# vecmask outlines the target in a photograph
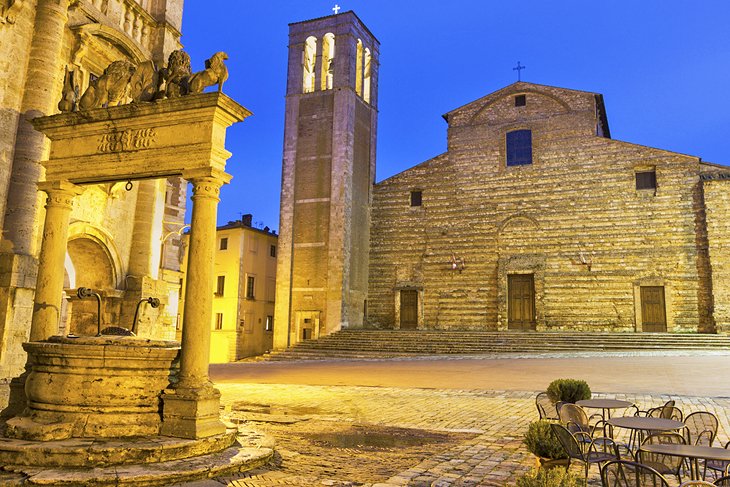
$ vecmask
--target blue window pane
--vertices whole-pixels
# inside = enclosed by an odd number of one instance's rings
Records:
[[[532,151],[531,130],[518,130],[506,133],[506,162],[507,166],[523,165],[532,164]]]

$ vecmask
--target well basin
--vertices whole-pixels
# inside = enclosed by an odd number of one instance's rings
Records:
[[[159,435],[161,423],[161,394],[168,386],[176,370],[175,360],[180,349],[179,342],[115,336],[87,337],[67,337],[55,336],[41,342],[30,342],[22,345],[29,355],[30,372],[25,381],[27,408],[23,415],[9,420],[8,436],[40,440],[56,440],[71,437],[90,437],[94,438],[146,436]]]

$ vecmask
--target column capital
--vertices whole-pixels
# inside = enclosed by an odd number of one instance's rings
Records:
[[[59,181],[44,181],[38,183],[38,190],[45,192],[48,196],[46,206],[66,206],[71,207],[73,202],[73,198],[83,193],[84,188],[76,185],[65,180]]]
[[[221,170],[208,167],[205,168],[201,168],[185,171],[183,172],[182,177],[186,180],[194,184],[199,184],[199,182],[208,182],[209,185],[213,179],[220,181],[219,187],[230,182],[233,176]]]

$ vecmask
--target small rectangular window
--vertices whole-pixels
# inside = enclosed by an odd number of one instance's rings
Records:
[[[254,299],[254,293],[255,277],[253,276],[249,276],[247,277],[246,298],[250,299]]]
[[[273,331],[273,316],[269,315],[266,318],[265,327],[265,331]]]
[[[422,191],[418,190],[414,191],[411,191],[410,196],[410,206],[413,207],[422,206]]]
[[[656,173],[655,169],[650,171],[646,171],[636,172],[635,175],[636,189],[639,190],[652,189],[656,189],[657,186],[656,181]]]
[[[270,248],[270,256],[272,257],[276,257],[276,247],[275,245],[271,245]]]
[[[516,95],[515,98],[515,106],[517,107],[526,106],[526,95],[522,94],[524,95]]]
[[[531,130],[518,130],[506,133],[506,166],[528,165],[532,163],[532,145]]]
[[[228,238],[224,238],[226,237],[220,239],[220,243],[219,248],[221,250],[226,250],[228,245]]]
[[[224,292],[225,284],[225,276],[217,276],[217,282],[215,295],[218,296],[223,296]]]
[[[215,330],[222,330],[223,328],[223,313],[216,313]]]

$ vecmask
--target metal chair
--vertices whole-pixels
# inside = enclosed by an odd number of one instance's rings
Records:
[[[730,487],[730,475],[726,475],[714,481],[713,485],[721,487]]]
[[[602,463],[618,459],[618,454],[614,442],[609,438],[598,438],[592,439],[587,433],[580,431],[573,433],[561,424],[554,423],[550,425],[554,433],[563,447],[570,460],[575,460],[584,464],[584,478],[587,483],[588,474],[590,465],[596,463],[600,466]]]
[[[673,475],[677,477],[678,482],[681,482],[681,468],[683,464],[683,458],[678,456],[674,456],[657,453],[648,452],[640,450],[637,455],[638,461],[642,464],[649,466],[656,470],[663,475]],[[662,432],[653,434],[649,436],[642,442],[642,446],[649,444],[686,444],[684,437],[677,433]]]
[[[712,446],[717,433],[719,422],[717,417],[712,413],[706,411],[692,412],[684,419],[685,427],[683,431],[687,444],[707,446]]]
[[[707,460],[705,463],[705,471],[708,469],[712,471],[717,475],[724,476],[722,475],[730,476],[730,462],[718,460]],[[730,449],[730,441],[728,441],[723,448]],[[730,483],[727,484],[730,485]]]
[[[605,427],[606,423],[603,419],[602,415],[598,414],[594,414],[589,417],[582,407],[571,403],[567,403],[562,405],[559,411],[559,418],[561,423],[565,425],[570,432],[574,434],[578,432],[586,433],[590,439],[593,437],[596,430],[600,429],[602,432],[602,436],[605,436]],[[593,419],[597,419],[596,423],[590,424]]]
[[[644,416],[661,418],[682,421],[683,419],[683,414],[681,410],[675,406],[675,400],[669,400],[662,406],[651,408],[645,411],[636,410],[635,416]]]
[[[557,410],[556,405],[548,396],[546,392],[540,392],[536,397],[535,401],[539,416],[540,419],[554,420],[558,420],[559,418]]]
[[[650,467],[636,462],[623,460],[617,460],[606,463],[601,470],[601,481],[603,487],[669,487],[669,484],[663,475]]]

